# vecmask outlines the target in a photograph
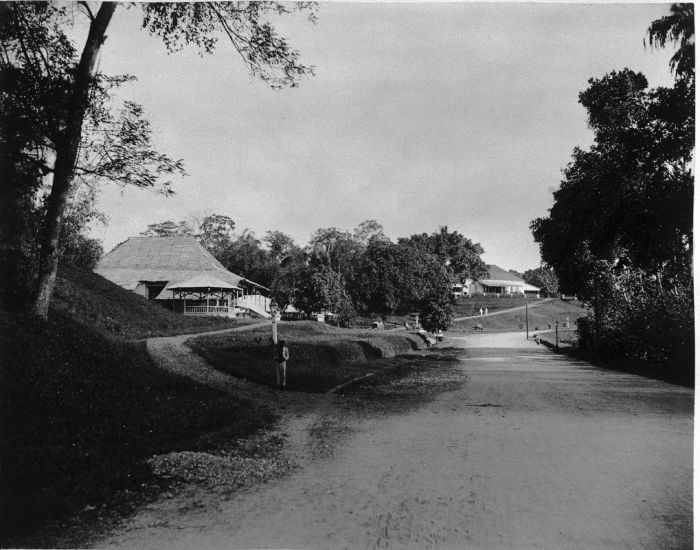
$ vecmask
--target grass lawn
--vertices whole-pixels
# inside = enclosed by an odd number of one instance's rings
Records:
[[[457,298],[453,308],[456,317],[479,315],[480,308],[487,308],[491,312],[522,306],[540,301],[540,299],[532,297],[516,296],[506,296],[502,297],[494,296],[473,296],[471,297],[463,297]]]
[[[0,312],[0,485],[0,546],[7,547],[17,537],[29,534],[45,521],[65,518],[88,505],[96,506],[125,491],[140,492],[153,480],[144,460],[155,454],[178,450],[198,450],[216,444],[209,438],[206,443],[201,436],[217,430],[228,437],[241,437],[257,431],[274,420],[272,412],[155,368],[142,342],[122,342],[106,338],[97,328],[78,324],[59,311],[53,311],[51,322]]]
[[[536,327],[540,330],[546,330],[550,325],[553,329],[558,319],[561,328],[568,318],[571,328],[575,328],[575,322],[578,317],[585,316],[586,312],[579,302],[569,302],[556,299],[536,306],[529,306],[528,311],[529,326],[531,331]],[[525,309],[495,315],[455,322],[451,330],[472,330],[475,324],[480,324],[485,331],[508,331],[525,330]],[[491,306],[488,312],[492,312]]]
[[[312,321],[279,323],[278,337],[285,340],[290,351],[290,358],[287,368],[287,387],[291,390],[309,392],[324,392],[342,383],[382,367],[371,360],[405,354],[417,349],[425,348],[425,343],[419,336],[405,332],[396,332],[343,329]],[[274,350],[270,343],[271,331],[270,327],[262,327],[251,331],[199,337],[189,341],[188,345],[215,367],[224,372],[259,383],[276,386]]]

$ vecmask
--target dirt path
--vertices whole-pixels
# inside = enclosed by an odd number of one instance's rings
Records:
[[[460,383],[417,406],[383,408],[383,401],[338,395],[326,404],[322,414],[308,413],[308,437],[327,443],[328,453],[317,455],[293,475],[232,494],[229,499],[193,489],[190,493],[159,501],[137,513],[124,527],[96,546],[118,548],[483,548],[505,549],[550,548],[692,548],[692,390],[632,375],[606,371],[556,355],[523,339],[522,333],[448,336],[423,375],[426,384],[450,370]],[[392,390],[401,390],[401,381]]]
[[[147,341],[147,348],[149,353],[161,368],[233,395],[250,400],[261,405],[267,405],[279,412],[282,418],[275,432],[268,435],[279,435],[284,437],[288,457],[298,464],[305,464],[308,433],[315,416],[323,410],[332,397],[328,395],[318,394],[306,394],[302,400],[293,392],[280,392],[275,388],[258,384],[228,375],[215,369],[184,343],[191,338],[204,335],[248,331],[262,326],[269,327],[271,322],[267,321],[236,328],[197,334],[152,338]]]

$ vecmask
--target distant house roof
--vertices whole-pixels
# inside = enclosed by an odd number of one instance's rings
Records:
[[[133,237],[122,243],[107,254],[98,262],[94,272],[129,290],[134,290],[140,282],[165,282],[174,285],[205,274],[238,288],[243,282],[261,288],[266,288],[229,271],[200,244],[193,236],[174,236],[172,237]],[[164,297],[162,292],[157,298]]]
[[[486,266],[489,274],[488,278],[478,280],[482,285],[490,287],[507,287],[518,286],[522,291],[537,292],[541,290],[533,285],[526,284],[523,279],[511,272],[505,270],[495,265],[491,264]]]
[[[512,284],[514,282],[524,284],[524,280],[511,272],[505,270],[493,264],[489,264],[487,267],[489,275],[487,279],[483,279],[485,280],[506,281]]]

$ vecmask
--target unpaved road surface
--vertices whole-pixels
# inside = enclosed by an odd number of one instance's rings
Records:
[[[606,371],[556,355],[523,339],[520,333],[447,336],[440,350],[431,352],[415,375],[381,390],[330,396],[323,406],[298,415],[307,429],[308,460],[291,475],[224,496],[193,488],[145,507],[109,537],[97,543],[97,547],[162,548],[484,548],[502,549],[635,548],[692,548],[692,390],[628,374]],[[421,387],[441,388],[427,396],[409,397]]]

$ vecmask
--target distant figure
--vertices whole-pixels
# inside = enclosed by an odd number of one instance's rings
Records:
[[[480,312],[480,316],[483,316],[483,307],[480,307],[479,314]]]
[[[279,389],[286,390],[286,370],[287,362],[289,359],[289,351],[284,340],[280,340],[275,349],[275,358],[277,363],[276,372],[276,378]]]
[[[488,315],[488,308],[486,307],[484,311],[484,315]]]
[[[534,339],[537,345],[540,345],[540,338],[538,333],[536,329],[533,335],[533,339]]]

